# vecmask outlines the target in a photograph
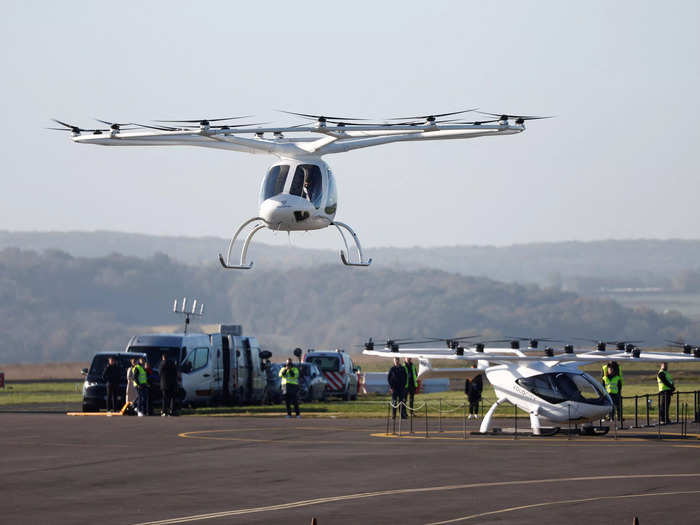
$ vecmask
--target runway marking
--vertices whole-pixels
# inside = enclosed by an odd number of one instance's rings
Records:
[[[406,439],[422,441],[438,440],[463,442],[476,441],[483,441],[495,443],[511,443],[532,444],[538,442],[554,443],[558,446],[638,446],[653,446],[658,444],[681,443],[687,443],[686,439],[670,437],[668,433],[660,440],[655,438],[656,434],[649,434],[649,438],[619,436],[617,440],[610,436],[578,436],[571,440],[567,440],[565,436],[557,437],[543,437],[520,435],[516,441],[512,435],[500,436],[485,436],[475,437],[470,435],[465,439],[461,430],[444,431],[436,435],[432,434],[428,437],[418,434],[387,434],[383,432],[369,434],[374,437],[393,439]],[[692,444],[679,445],[671,444],[672,447],[695,448],[700,448],[700,444],[696,445]],[[461,437],[455,437],[440,435],[447,433],[459,434]],[[694,434],[687,435],[699,439],[700,435]],[[673,436],[681,434],[669,434]]]
[[[609,496],[605,496],[549,502],[545,502],[508,508],[475,514],[438,522],[432,522],[426,525],[443,525],[489,516],[511,512],[541,507],[566,504],[581,503],[605,500],[610,500],[630,498],[635,498],[659,496],[686,495],[691,494],[700,494],[700,490],[694,491],[666,492],[657,493]]]
[[[291,509],[335,502],[364,499],[383,496],[400,495],[492,487],[586,481],[594,481],[667,478],[700,478],[700,473],[681,473],[679,474],[642,474],[556,478],[535,480],[508,481],[425,487],[359,493],[304,500],[280,504],[195,515],[139,523],[134,525],[168,525],[220,518]]]
[[[700,444],[695,445],[679,438],[667,437],[661,440],[651,439],[655,434],[649,434],[650,438],[634,437],[621,437],[616,441],[610,436],[582,436],[568,441],[564,436],[558,437],[536,437],[523,435],[517,441],[511,436],[482,436],[478,437],[470,436],[465,440],[461,435],[463,430],[445,431],[438,434],[460,434],[460,438],[442,435],[431,435],[427,438],[420,434],[405,434],[401,435],[371,432],[375,429],[356,429],[341,427],[310,427],[290,426],[273,428],[265,427],[258,427],[193,431],[179,433],[178,437],[192,439],[257,443],[312,444],[366,444],[366,441],[344,440],[297,439],[286,436],[277,438],[229,437],[221,437],[206,435],[217,433],[232,433],[279,430],[334,431],[368,432],[370,437],[401,440],[466,442],[475,441],[503,444],[512,444],[516,443],[530,445],[541,442],[547,442],[549,446],[567,447],[571,446],[586,447],[613,446],[641,447],[646,446],[655,446],[662,444],[672,447],[687,448],[700,448]],[[687,434],[692,437],[700,438],[698,434]],[[673,436],[681,434],[670,434]]]

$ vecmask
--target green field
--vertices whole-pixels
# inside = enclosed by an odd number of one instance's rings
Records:
[[[78,411],[82,400],[81,382],[35,383],[9,383],[0,392],[0,409],[11,409],[15,407],[30,408],[34,406],[61,405],[71,405]],[[371,394],[362,396],[352,403],[335,400],[302,404],[302,412],[308,416],[354,418],[386,416],[390,396]],[[417,416],[424,417],[426,403],[429,417],[437,417],[442,406],[442,418],[462,418],[464,413],[465,397],[459,390],[439,393],[417,395],[415,405]],[[648,366],[628,365],[625,370],[625,385],[623,391],[624,397],[650,394],[651,403],[650,418],[655,420],[657,413],[657,388],[653,370]],[[286,411],[283,405],[227,407],[209,407],[183,410],[183,415],[205,416],[210,415],[280,415]],[[680,392],[700,390],[700,375],[693,365],[682,370],[676,370],[673,376]],[[494,390],[487,382],[484,390],[482,414],[495,400]],[[623,413],[628,420],[634,416],[634,399],[624,399]],[[512,405],[505,404],[497,410],[497,416],[512,416],[514,412]],[[645,399],[641,397],[638,403],[639,418],[646,418]],[[693,395],[681,396],[681,402],[688,402],[692,413],[693,409]],[[675,418],[675,397],[671,405],[671,415]],[[597,377],[596,368],[587,367],[589,372]]]
[[[0,407],[8,407],[16,405],[47,404],[59,404],[74,403],[79,404],[82,400],[82,381],[76,382],[60,382],[14,383],[6,383],[6,387],[0,390]]]

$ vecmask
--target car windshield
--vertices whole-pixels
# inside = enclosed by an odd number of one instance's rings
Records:
[[[130,362],[131,356],[119,355],[98,354],[93,359],[88,375],[92,377],[96,377],[101,378],[105,368],[107,366],[109,357],[114,357],[117,365],[121,368],[122,374],[121,374],[126,382],[126,372],[131,365]]]
[[[584,375],[565,372],[551,373],[516,379],[516,383],[537,396],[551,403],[556,404],[566,401],[573,401],[598,404],[605,400],[605,394],[596,384]]]
[[[307,356],[306,361],[307,362],[315,364],[321,371],[338,371],[339,367],[339,358],[336,356]]]

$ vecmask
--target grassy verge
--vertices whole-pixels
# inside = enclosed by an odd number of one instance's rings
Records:
[[[14,405],[19,406],[50,404],[80,404],[82,400],[81,382],[73,383],[42,383],[8,384],[5,389],[0,389],[0,407],[10,408]],[[357,401],[347,402],[335,400],[302,404],[302,410],[304,414],[322,417],[362,418],[371,417],[385,417],[390,396],[372,394],[359,397]],[[466,400],[464,394],[458,391],[416,395],[415,406],[421,416],[425,414],[422,404],[427,403],[430,417],[436,417],[442,403],[443,417],[463,417],[463,404]],[[262,406],[227,407],[208,407],[183,410],[184,414],[201,416],[216,415],[278,415],[285,412],[285,405],[268,405]],[[650,394],[651,406],[650,415],[653,420],[657,414],[657,386],[649,380],[642,382],[630,382],[631,378],[626,380],[623,393],[625,397],[629,396]],[[680,391],[689,391],[700,390],[700,378],[688,378],[678,382]],[[495,395],[491,386],[487,384],[484,391],[483,402],[483,412],[495,401]],[[634,416],[634,399],[625,399],[623,409],[626,419]],[[513,407],[506,404],[498,409],[497,416],[513,416]],[[646,418],[645,398],[640,398],[638,402],[639,418]],[[682,397],[681,402],[688,402],[692,413],[693,407],[693,396]],[[671,405],[671,413],[675,418],[675,397]]]
[[[0,389],[0,406],[8,407],[13,405],[75,403],[80,403],[82,400],[82,382],[69,383],[63,382],[56,383],[6,383],[5,389]]]

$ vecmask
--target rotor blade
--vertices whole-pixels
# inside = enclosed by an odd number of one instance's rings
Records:
[[[460,114],[476,111],[479,108],[472,108],[470,109],[464,110],[439,114],[431,114],[418,116],[400,117],[390,118],[386,120],[409,120],[422,119],[435,118]]]
[[[249,118],[253,115],[243,115],[245,116],[240,116],[221,118],[210,119],[208,118],[193,119],[173,120],[154,120],[154,122],[173,123],[199,123],[203,121],[212,122],[241,119],[244,118]]]
[[[340,117],[331,116],[323,115],[318,115],[299,113],[283,110],[278,109],[277,111],[287,114],[304,117],[308,117],[314,119],[318,119],[323,118],[327,120],[348,121],[352,120],[357,121],[362,121],[367,119],[362,118]]]
[[[133,123],[134,125],[145,128],[158,130],[163,131],[176,131],[180,129],[182,128],[171,127],[169,126],[154,126],[145,124],[137,123]]]
[[[512,118],[516,119],[529,120],[533,120],[554,118],[554,116],[534,116],[511,114],[499,114],[487,112],[480,111],[476,111],[477,113],[490,116],[509,119]]]
[[[51,120],[69,129],[81,129],[77,126],[68,124],[59,120],[52,118]]]

